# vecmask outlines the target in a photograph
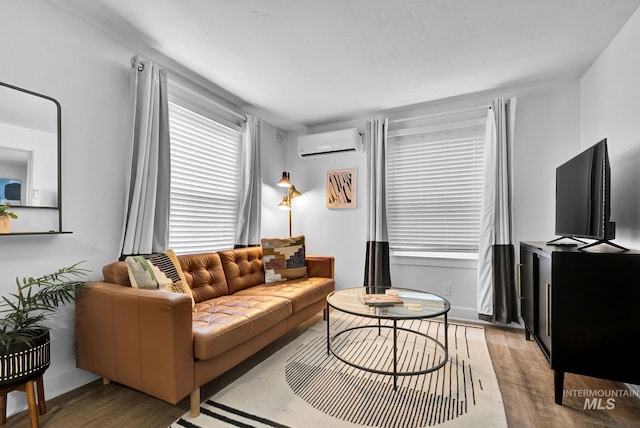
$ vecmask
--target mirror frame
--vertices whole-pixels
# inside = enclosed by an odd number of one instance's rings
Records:
[[[0,86],[19,91],[23,93],[41,98],[53,102],[56,107],[56,135],[57,141],[56,145],[57,157],[57,207],[47,206],[21,206],[11,207],[17,210],[43,209],[56,210],[58,211],[57,231],[45,231],[19,232],[0,235],[0,236],[26,234],[40,234],[63,233],[70,233],[62,231],[62,143],[62,135],[61,104],[55,99],[49,96],[42,94],[23,88],[0,81]]]

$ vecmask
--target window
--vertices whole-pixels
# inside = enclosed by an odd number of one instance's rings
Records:
[[[169,106],[170,136],[171,140],[171,171],[169,245],[177,254],[199,253],[233,248],[236,234],[239,191],[241,132],[170,101]]]
[[[436,127],[390,132],[387,157],[388,177],[388,221],[390,245],[394,251],[425,252],[458,252],[477,253],[478,249],[483,180],[485,124],[482,118]]]

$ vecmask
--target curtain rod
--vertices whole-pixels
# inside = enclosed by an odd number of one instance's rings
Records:
[[[243,121],[247,121],[247,116],[237,112],[230,108],[225,106],[214,100],[204,96],[188,87],[178,83],[174,80],[170,78],[167,79],[168,84],[178,88],[185,91],[194,96],[203,100]],[[143,57],[138,54],[133,56],[130,60],[131,67],[135,67],[139,63],[138,71],[144,71],[144,64],[138,62],[136,59],[137,58]],[[163,65],[160,65],[168,70],[168,75],[172,71]]]
[[[246,116],[239,113],[221,104],[214,100],[204,96],[197,92],[170,79],[168,79],[168,83],[180,89],[185,91],[194,96],[199,98],[204,101],[211,104],[220,109],[226,112],[243,121],[246,121]]]
[[[464,113],[478,110],[491,108],[489,104],[484,105],[462,109],[455,110],[444,112],[410,117],[391,120],[390,119],[389,123],[397,123],[409,121],[414,120],[430,118],[448,115]]]

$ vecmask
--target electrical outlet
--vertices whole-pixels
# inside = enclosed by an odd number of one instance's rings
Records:
[[[449,284],[443,284],[443,295],[448,296],[452,295],[451,294],[451,285]]]

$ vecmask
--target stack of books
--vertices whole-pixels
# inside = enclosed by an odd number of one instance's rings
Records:
[[[363,304],[371,306],[391,306],[403,303],[402,299],[396,295],[390,294],[366,294],[364,293],[360,295],[360,299]]]

